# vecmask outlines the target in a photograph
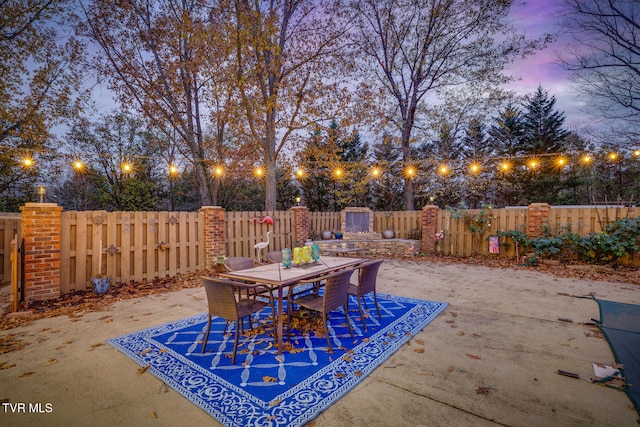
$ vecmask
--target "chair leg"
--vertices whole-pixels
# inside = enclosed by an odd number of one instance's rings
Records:
[[[237,351],[239,336],[239,331],[237,327],[237,322],[236,323],[235,338],[234,342],[234,346],[232,358],[232,365],[235,365],[235,363]]]
[[[358,305],[359,311],[361,318],[362,324],[363,322],[364,331],[367,331],[367,325],[366,327],[365,317],[362,308],[361,301],[361,297],[359,296],[357,296]]]
[[[328,326],[326,313],[322,312],[323,323],[325,331],[325,335],[327,340],[329,352],[333,352],[332,346],[330,340],[330,334]]]
[[[377,294],[375,290],[373,292],[374,300],[378,314],[379,319],[381,320],[381,314],[378,303],[377,298]]]
[[[208,316],[208,323],[203,344],[201,353],[204,353],[208,339],[210,331],[211,326],[212,316],[210,313]],[[225,329],[226,331],[226,326]]]
[[[347,302],[343,307],[345,314],[346,322],[350,332],[351,337],[353,337],[354,336],[353,331],[351,325],[350,318],[348,312],[348,300]],[[362,318],[364,324],[364,317],[363,319]],[[365,329],[366,331],[366,327],[365,325]]]

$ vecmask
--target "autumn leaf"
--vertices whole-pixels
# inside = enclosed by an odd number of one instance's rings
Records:
[[[139,353],[141,354],[139,355],[145,355],[151,351],[153,350],[151,348],[147,348]]]
[[[150,415],[152,418],[158,418],[158,417],[155,411],[152,411]]]
[[[278,399],[270,402],[270,406],[274,406],[277,405],[283,401],[280,399]]]
[[[458,331],[457,335],[459,336],[463,336],[466,334],[462,331]]]
[[[342,372],[339,372],[335,374],[336,378],[343,378],[347,375],[346,374]]]
[[[416,341],[414,342],[420,345],[424,345],[426,343],[423,340],[417,339],[413,341]]]
[[[471,359],[476,360],[480,360],[481,358],[481,357],[477,355],[469,354],[468,353],[465,355]]]
[[[359,371],[355,371],[354,374],[357,377],[361,377],[365,374],[363,372],[358,370]]]
[[[138,370],[138,374],[144,374],[150,367],[150,365],[147,365],[147,366],[139,368]]]
[[[273,383],[277,382],[277,378],[270,376],[262,376],[263,382],[269,383]]]
[[[58,361],[57,359],[53,358],[51,358],[48,362],[43,365],[44,366],[50,366],[57,363]]]
[[[414,352],[419,353],[424,353],[425,350],[422,348],[417,348],[413,350]]]
[[[20,378],[25,377],[32,376],[30,375],[34,374],[34,372],[26,372],[24,373],[19,376]]]

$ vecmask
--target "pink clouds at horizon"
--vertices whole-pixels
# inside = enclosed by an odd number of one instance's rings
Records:
[[[588,121],[584,113],[580,110],[581,102],[569,81],[570,73],[558,64],[559,57],[565,52],[572,38],[565,34],[558,34],[558,30],[561,26],[562,18],[562,3],[557,0],[529,0],[528,2],[514,5],[511,13],[512,23],[516,30],[531,38],[540,37],[547,33],[556,34],[557,38],[544,49],[524,59],[516,62],[505,71],[510,75],[518,79],[507,87],[520,95],[532,94],[540,86],[556,99],[556,109],[566,114],[565,126],[579,126]]]

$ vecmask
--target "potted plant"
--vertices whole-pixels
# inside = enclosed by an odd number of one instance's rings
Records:
[[[228,258],[224,255],[220,256],[218,256],[214,259],[214,263],[215,269],[217,273],[221,273],[226,271],[225,264],[226,258]]]

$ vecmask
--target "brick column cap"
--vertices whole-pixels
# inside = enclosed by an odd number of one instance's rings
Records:
[[[224,208],[220,206],[202,206],[198,211],[214,210],[219,211],[224,211]]]
[[[55,203],[38,203],[32,202],[34,203],[25,203],[25,205],[20,206],[20,211],[28,210],[32,210],[55,211],[61,211],[64,209]]]

